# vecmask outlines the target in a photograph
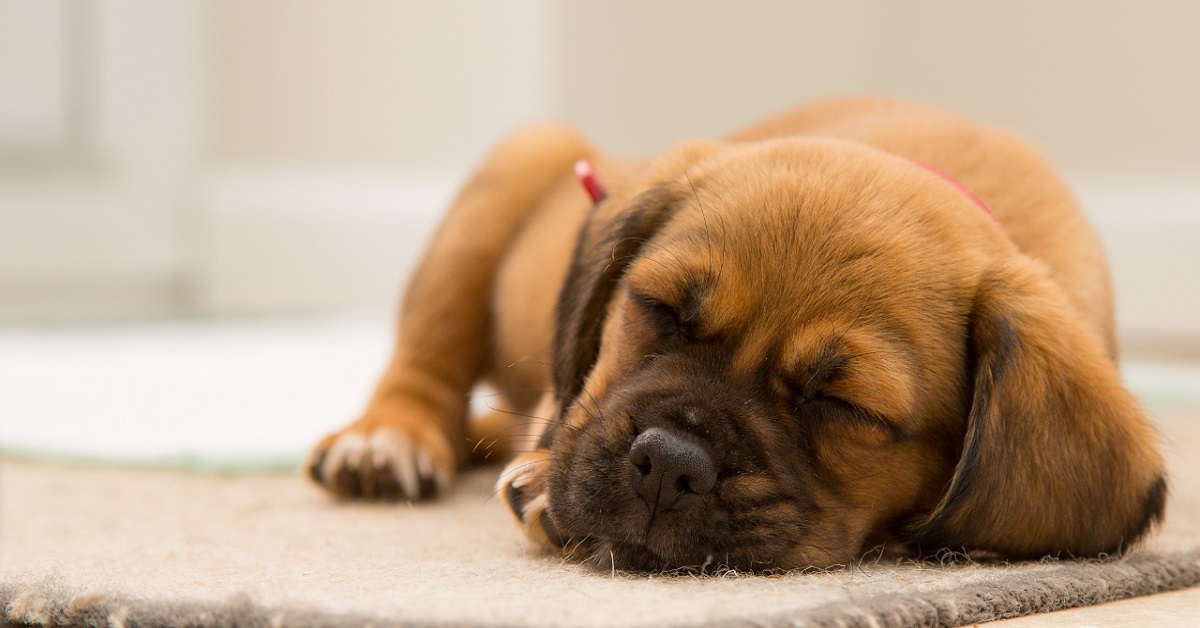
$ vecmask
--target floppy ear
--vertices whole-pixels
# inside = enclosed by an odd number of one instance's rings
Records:
[[[614,217],[606,218],[601,215],[599,206],[582,229],[558,304],[554,353],[554,376],[560,411],[570,405],[581,391],[585,379],[597,360],[601,335],[610,302],[622,277],[643,246],[666,222],[672,214],[678,197],[673,185],[663,184],[642,193]],[[620,202],[617,198],[605,203]]]
[[[990,550],[1014,557],[1039,557],[1047,555],[1089,556],[1126,549],[1161,518],[1167,489],[1156,434],[1123,384],[1098,335],[1074,310],[1040,265],[1025,258],[990,274],[979,288],[970,325],[974,388],[962,452],[949,487],[937,508],[914,532],[912,540],[924,552],[941,548]]]

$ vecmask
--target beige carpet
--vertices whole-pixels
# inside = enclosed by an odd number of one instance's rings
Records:
[[[524,548],[491,488],[494,471],[470,474],[449,501],[421,507],[334,503],[293,475],[221,475],[57,465],[10,460],[0,461],[0,603],[9,622],[48,625],[143,626],[147,625],[318,626],[444,624],[564,626],[569,625],[958,625],[1103,602],[1200,583],[1200,415],[1160,413],[1174,483],[1166,524],[1147,546],[1120,561],[1068,561],[1001,565],[874,562],[831,573],[713,577],[655,576],[602,573]]]

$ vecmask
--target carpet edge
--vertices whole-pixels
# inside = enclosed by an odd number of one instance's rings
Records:
[[[1088,606],[1200,585],[1200,547],[1180,552],[1145,554],[1103,562],[1069,562],[1035,574],[1020,571],[1004,572],[977,584],[909,594],[892,593],[860,596],[797,612],[775,613],[753,618],[718,618],[694,625],[723,625],[786,626],[816,628],[870,626],[874,628],[898,628],[912,626],[956,626]],[[29,582],[14,580],[0,582],[0,626],[52,626],[115,627],[156,625],[270,628],[343,628],[351,626],[437,626],[442,625],[301,608],[283,610],[261,604],[242,593],[221,600],[151,599],[120,593],[99,593],[70,589],[51,577]],[[482,620],[472,625],[490,625]]]
[[[439,624],[391,620],[375,617],[301,608],[283,610],[258,603],[245,593],[212,600],[188,599],[152,599],[124,593],[97,593],[64,587],[52,577],[35,582],[12,581],[0,583],[0,627],[77,626],[87,628],[124,628],[128,626],[201,626],[219,628],[341,628],[368,626],[379,628],[397,626],[435,626]]]
[[[755,621],[756,626],[786,626],[800,628],[855,628],[859,626],[877,628],[898,628],[914,626],[953,627],[1083,607],[1187,588],[1200,584],[1200,547],[1179,552],[1144,554],[1104,562],[1070,563],[1034,576],[1019,572],[1004,574],[986,583],[907,595],[893,593],[850,599],[855,607],[847,608],[845,604],[829,604],[795,614],[781,614]]]

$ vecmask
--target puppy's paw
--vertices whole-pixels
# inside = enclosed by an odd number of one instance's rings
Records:
[[[452,449],[444,436],[436,429],[415,430],[393,425],[381,426],[361,421],[340,432],[325,437],[312,451],[306,466],[312,479],[338,496],[352,498],[417,501],[431,499],[450,490],[456,471],[455,460]]]
[[[550,452],[546,450],[536,450],[518,456],[507,466],[497,482],[498,493],[518,522],[526,537],[532,542],[540,546],[560,548],[564,546],[564,542],[547,513],[548,497],[548,488],[546,481]]]

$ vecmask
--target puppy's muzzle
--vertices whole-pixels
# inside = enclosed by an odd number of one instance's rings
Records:
[[[647,430],[636,437],[630,447],[631,479],[635,491],[653,512],[666,511],[684,511],[691,507],[697,497],[712,491],[716,483],[717,472],[711,456],[700,446],[679,433],[666,428],[655,427]]]

